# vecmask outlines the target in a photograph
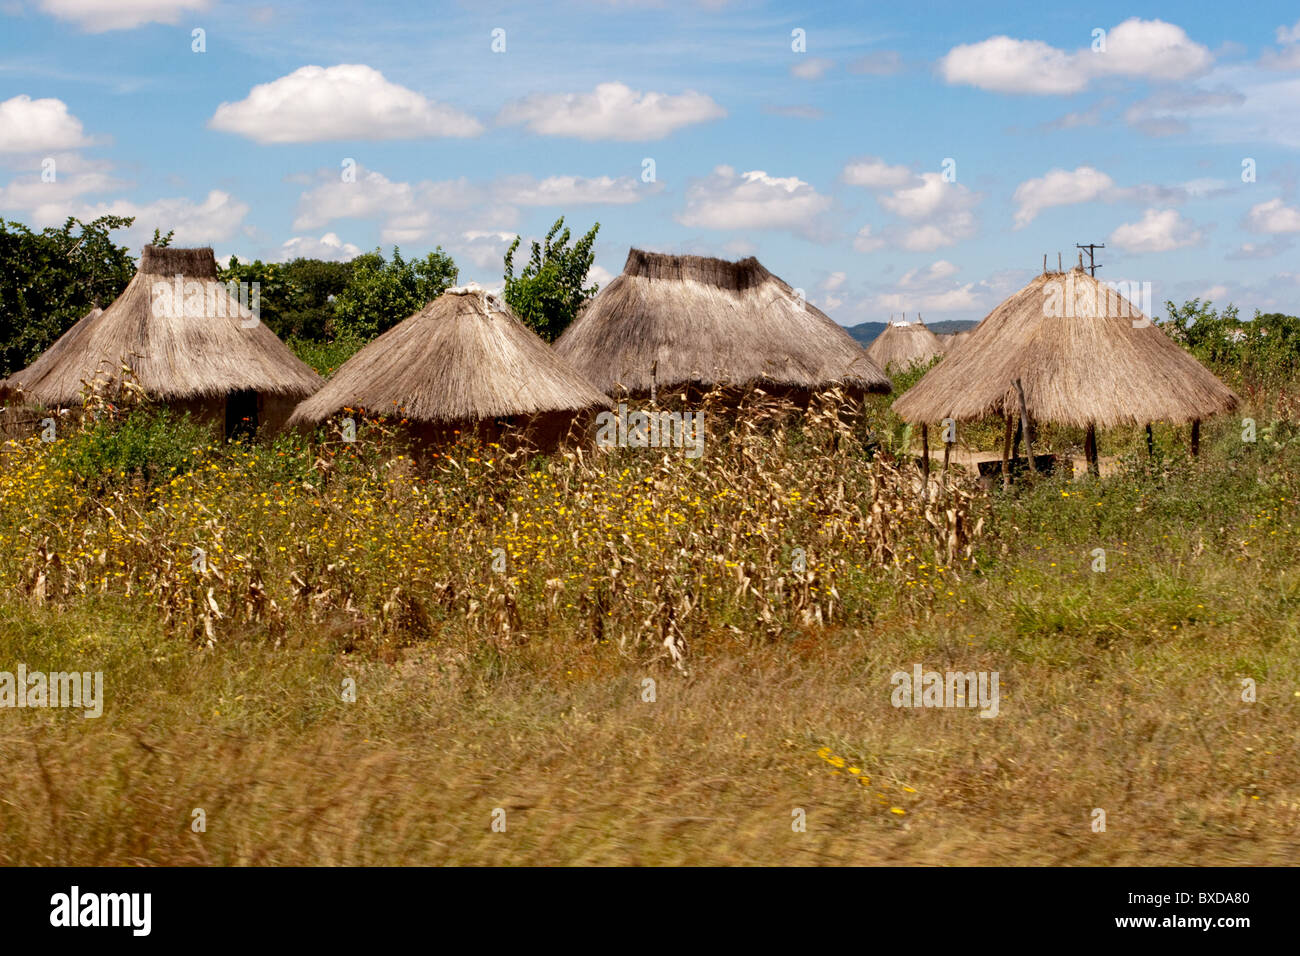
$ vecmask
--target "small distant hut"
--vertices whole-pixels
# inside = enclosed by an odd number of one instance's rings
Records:
[[[524,440],[538,447],[553,447],[583,413],[608,405],[608,399],[521,322],[501,299],[474,286],[451,289],[365,346],[342,365],[321,390],[297,407],[289,426],[312,426],[348,408],[406,421],[410,434],[423,444],[452,441],[458,433],[472,433],[487,441]]]
[[[914,322],[895,322],[891,320],[867,349],[867,353],[877,365],[887,371],[906,371],[916,366],[928,366],[934,357],[944,354],[943,342],[919,318]]]
[[[1014,419],[1019,417],[1028,444],[1029,464],[1033,468],[1033,422],[1052,422],[1086,429],[1085,453],[1090,471],[1098,473],[1096,429],[1145,423],[1150,443],[1150,422],[1191,423],[1192,454],[1198,453],[1201,420],[1237,409],[1240,398],[1173,341],[1132,303],[1077,267],[1067,272],[1045,272],[998,306],[944,360],[892,404],[901,419],[922,425],[923,440],[928,425],[950,418],[959,422],[998,416],[1006,420],[1002,467],[1005,481]]]
[[[222,426],[227,435],[267,426],[273,429],[282,425],[295,405],[321,385],[321,378],[289,350],[271,330],[259,322],[249,302],[241,304],[220,281],[212,249],[145,246],[137,272],[122,294],[105,310],[94,309],[75,324],[29,366],[0,383],[0,394],[51,409],[78,406],[88,384],[111,393],[128,368],[130,379],[156,401]]]
[[[670,255],[631,249],[623,271],[595,297],[556,343],[554,350],[601,389],[612,395],[646,395],[669,389],[760,386],[767,391],[797,398],[837,385],[852,393],[889,392],[891,381],[844,329],[751,257],[737,262],[690,255]]]

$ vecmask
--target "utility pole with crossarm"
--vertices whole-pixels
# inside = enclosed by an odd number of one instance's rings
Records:
[[[1104,244],[1088,243],[1090,244],[1076,244],[1077,248],[1088,251],[1089,257],[1089,263],[1088,267],[1091,276],[1095,277],[1095,270],[1101,266],[1095,262],[1095,249],[1105,249]]]

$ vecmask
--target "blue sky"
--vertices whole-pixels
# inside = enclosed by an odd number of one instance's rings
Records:
[[[1300,270],[1293,265],[1300,220],[1300,11],[1294,3],[1260,3],[1231,9],[1205,3],[996,4],[765,3],[746,0],[562,0],[552,3],[238,3],[215,0],[0,0],[0,216],[40,226],[110,212],[138,216],[128,239],[137,250],[156,227],[175,230],[178,245],[212,244],[221,258],[345,257],[380,245],[416,255],[441,244],[456,257],[463,279],[499,286],[502,250],[512,236],[539,237],[560,213],[578,230],[600,220],[596,276],[603,281],[620,271],[629,246],[736,257],[753,254],[845,325],[920,312],[927,320],[979,318],[1061,252],[1071,260],[1076,242],[1104,242],[1102,278],[1152,283],[1154,302],[1200,296],[1252,310],[1300,312]]]

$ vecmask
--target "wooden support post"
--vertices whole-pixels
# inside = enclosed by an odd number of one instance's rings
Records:
[[[1199,419],[1193,421],[1191,433],[1191,453],[1192,457],[1198,457],[1200,448],[1200,427],[1201,423]]]
[[[921,430],[922,444],[922,454],[921,458],[922,472],[922,501],[928,501],[928,497],[930,469],[930,461],[928,451],[928,425],[922,424]]]
[[[1017,415],[1016,422],[1016,428],[1014,438],[1014,442],[1010,458],[1015,459],[1020,456],[1020,448],[1024,433],[1023,428],[1023,422]]]
[[[1089,423],[1085,440],[1085,454],[1089,473],[1095,477],[1099,477],[1098,449],[1095,423]]]
[[[654,407],[657,403],[657,357],[652,364],[651,375],[650,403]]]
[[[945,426],[944,443],[944,452],[942,476],[942,488],[946,492],[947,488],[949,465],[952,443],[946,440],[946,434],[947,430]]]
[[[1004,490],[1009,488],[1010,484],[1009,460],[1009,455],[1012,439],[1012,416],[1008,413],[1005,420],[1004,439],[1002,448],[1001,469]]]
[[[1145,428],[1147,449],[1149,458],[1154,456],[1154,449],[1153,432],[1151,423],[1147,423]]]
[[[1033,439],[1033,422],[1028,413],[1027,404],[1021,380],[1017,379],[1014,384],[1017,391],[1026,447],[1026,452],[1030,471],[1036,474],[1037,470],[1034,454]]]

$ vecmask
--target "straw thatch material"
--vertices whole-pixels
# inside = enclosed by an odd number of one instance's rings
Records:
[[[450,290],[398,325],[384,333],[343,364],[320,391],[299,406],[290,419],[289,426],[318,423],[345,408],[361,408],[380,413],[397,412],[411,423],[440,424],[481,421],[502,417],[576,411],[609,404],[606,398],[526,327],[500,299],[474,287]]]
[[[877,365],[884,369],[906,370],[916,365],[928,365],[932,359],[944,352],[943,344],[939,337],[919,320],[913,323],[895,323],[891,321],[869,346],[867,353]]]
[[[947,418],[964,421],[1018,413],[1019,402],[1013,382],[1021,380],[1031,419],[1082,427],[1092,424],[1102,427],[1162,421],[1178,425],[1235,409],[1241,400],[1130,303],[1077,267],[1069,273],[1044,273],[997,307],[949,355],[892,405],[902,419],[915,423],[935,422]]]
[[[737,262],[705,257],[668,255],[631,249],[623,273],[602,290],[558,340],[554,349],[600,388],[610,393],[648,393],[654,384],[663,390],[690,384],[702,386],[757,384],[811,390],[837,385],[865,391],[889,392],[891,382],[845,330],[751,257]]]
[[[219,398],[238,391],[298,399],[317,390],[322,380],[262,323],[250,324],[218,278],[215,259],[210,248],[183,249],[145,246],[137,273],[123,292],[105,311],[94,310],[74,325],[30,366],[0,383],[0,390],[9,395],[20,386],[26,398],[48,407],[69,406],[80,402],[84,381],[116,382],[123,364],[130,368],[134,381],[156,400],[174,402]],[[179,275],[184,300],[174,304],[160,286],[175,290]]]

